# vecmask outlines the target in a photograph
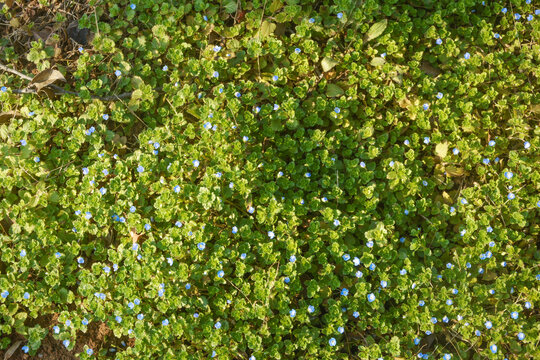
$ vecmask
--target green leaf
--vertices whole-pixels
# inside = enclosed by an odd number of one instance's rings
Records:
[[[446,157],[448,150],[448,144],[447,142],[443,142],[436,145],[435,150],[435,154],[441,158],[441,159]]]
[[[370,64],[373,66],[381,66],[385,64],[386,62],[386,60],[382,57],[375,57],[371,60]]]
[[[229,1],[225,3],[224,7],[226,12],[230,14],[235,13],[237,10],[237,1],[235,0],[229,0]]]
[[[342,95],[345,93],[343,89],[339,86],[338,85],[329,83],[328,85],[327,83],[327,88],[326,95],[329,97],[337,97]]]
[[[383,33],[387,26],[387,19],[378,22],[371,26],[365,36],[365,41],[367,42],[372,40],[378,37]]]
[[[329,57],[324,57],[321,62],[321,65],[324,72],[328,72],[329,71],[338,64],[336,61]]]
[[[276,25],[277,24],[266,21],[264,21],[261,25],[260,32],[260,36],[262,37],[266,37],[270,35],[274,32],[276,28]]]

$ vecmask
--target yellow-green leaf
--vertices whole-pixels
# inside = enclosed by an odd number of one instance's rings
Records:
[[[435,154],[441,158],[442,159],[446,157],[448,150],[448,144],[447,142],[443,142],[436,145],[435,150]]]
[[[274,32],[276,28],[276,25],[277,24],[266,21],[264,21],[261,25],[260,32],[260,36],[262,37],[266,37],[270,35]]]
[[[329,57],[324,57],[321,62],[321,65],[324,72],[328,72],[329,71],[338,64],[336,61]]]
[[[367,42],[372,40],[376,38],[382,34],[386,28],[387,26],[387,19],[378,22],[371,26],[371,27],[368,31],[365,36],[365,41]]]
[[[338,85],[329,83],[328,85],[327,83],[327,88],[326,95],[329,97],[337,97],[342,95],[345,93],[343,89],[339,86]]]
[[[370,64],[373,66],[381,66],[385,64],[386,62],[384,58],[382,57],[374,57],[371,62]]]

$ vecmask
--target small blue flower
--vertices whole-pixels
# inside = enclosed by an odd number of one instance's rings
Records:
[[[218,78],[219,76],[219,72],[218,71],[214,71],[213,73],[213,77]]]
[[[181,189],[179,185],[176,185],[174,188],[174,192],[177,193],[179,193]]]
[[[519,315],[519,313],[515,311],[510,314],[512,319],[518,319]]]
[[[338,333],[343,334],[344,332],[344,327],[341,326],[337,328]]]
[[[534,15],[530,14],[527,16],[527,19],[528,21],[532,21],[534,17],[532,16]]]
[[[180,221],[176,221],[175,226],[179,227],[179,228],[183,226],[183,223]]]
[[[430,143],[430,138],[428,137],[424,137],[424,141],[423,139],[424,144],[426,144],[426,145]]]
[[[80,256],[77,260],[77,261],[79,264],[83,264],[84,263],[84,259],[81,257]]]
[[[20,257],[25,257],[27,253],[26,252],[24,249],[20,251]]]
[[[386,288],[388,283],[386,282],[388,281],[382,280],[381,280],[380,284],[382,288]]]
[[[109,272],[110,274],[110,267],[106,266],[103,267],[104,272],[108,274]]]
[[[136,6],[135,4],[130,4],[130,8],[133,10],[135,10]]]
[[[404,269],[401,269],[400,271],[400,275],[404,275],[408,272]]]
[[[219,270],[217,274],[217,275],[219,278],[223,278],[224,274],[224,271],[223,270]]]
[[[336,226],[339,226],[340,225],[340,221],[337,219],[335,219],[333,223],[335,227]]]
[[[417,345],[420,343],[420,339],[419,338],[415,338],[414,340],[414,344]]]
[[[491,352],[495,354],[496,352],[497,354],[497,349],[498,351],[497,345],[493,344],[490,346],[490,348]]]
[[[524,147],[525,149],[529,149],[531,144],[529,143],[531,142],[525,141],[524,143]]]
[[[27,144],[26,140],[22,139],[24,140],[20,140],[20,142],[22,146],[26,146]]]
[[[285,277],[284,280],[285,283],[289,283],[290,282],[290,278],[289,277]]]
[[[297,310],[293,309],[289,311],[290,317],[293,318],[296,316],[296,311]]]
[[[108,120],[109,119],[109,115],[107,114],[103,114],[102,117],[104,120]]]
[[[494,38],[499,39],[500,38],[500,34],[496,33],[494,33]]]
[[[358,270],[355,274],[355,275],[357,278],[361,278],[363,275],[362,271],[360,271]]]
[[[308,310],[309,313],[313,313],[315,310],[314,306],[310,305],[309,305],[307,310]]]
[[[528,302],[525,302],[524,306],[526,307],[524,308],[530,309],[531,305],[531,303],[527,301]]]
[[[492,328],[492,322],[490,321],[486,321],[484,324],[485,326],[488,330]]]
[[[275,75],[272,77],[273,81],[277,81],[279,79],[278,75]]]
[[[337,15],[338,19],[341,19],[343,17],[343,13],[341,12],[340,11]]]
[[[235,234],[238,232],[238,228],[235,226],[233,226],[232,229],[232,233]]]
[[[487,165],[491,162],[490,161],[488,158],[484,158],[483,161],[484,164]]]
[[[193,160],[193,165],[194,167],[198,167],[200,163],[199,160]]]
[[[140,300],[137,298],[135,298],[134,301],[135,305],[140,305]]]
[[[344,254],[342,257],[344,261],[348,261],[350,259],[350,255],[348,254]]]
[[[407,210],[404,210],[404,214],[407,215],[409,214],[409,210],[405,209]]]
[[[132,309],[136,306],[135,305],[133,302],[129,302],[128,305],[129,308]]]
[[[423,307],[425,305],[425,301],[424,300],[420,300],[418,305],[421,307]]]
[[[525,334],[523,332],[519,332],[517,336],[520,341],[521,341],[525,339]]]
[[[276,236],[275,235],[272,231],[268,231],[268,236],[271,240],[272,239]]]
[[[510,192],[507,197],[509,200],[513,200],[515,198],[515,194],[514,194],[511,192]]]
[[[374,244],[375,243],[371,240],[369,240],[366,244],[367,247],[369,248],[373,248]]]
[[[291,255],[289,259],[290,262],[293,263],[297,260],[296,259],[295,255]]]
[[[239,98],[240,96],[241,98],[241,93],[239,92],[235,92],[235,97]]]
[[[122,317],[120,316],[116,316],[115,319],[118,323],[121,323],[122,321]]]
[[[164,326],[168,326],[169,324],[169,323],[168,319],[164,319],[162,322],[163,327]]]
[[[205,245],[206,246],[204,242],[199,242],[197,246],[198,249],[202,251],[203,250],[205,249]]]
[[[301,49],[299,48],[295,48],[295,53],[299,54],[301,51]]]
[[[149,231],[151,229],[151,225],[147,223],[147,224],[144,225],[144,229],[147,231]]]
[[[40,162],[40,157],[36,156],[34,159],[35,162],[38,163]]]
[[[6,86],[2,86],[0,89],[1,92],[7,92],[7,87]]]
[[[467,51],[464,55],[465,60],[466,59],[470,59],[470,55]]]
[[[118,77],[122,75],[120,74],[122,74],[120,70],[116,70],[115,73],[115,75]]]
[[[162,72],[163,70],[164,72],[168,70],[168,66],[166,65],[165,64],[162,68]]]
[[[221,324],[218,320],[218,322],[216,322],[214,326],[216,329],[220,329],[221,328]]]
[[[337,342],[335,338],[331,338],[329,341],[329,345],[333,347],[334,346],[336,346]]]
[[[492,147],[495,146],[496,142],[494,140],[490,140],[488,144],[491,148]]]
[[[143,320],[144,319],[144,315],[141,313],[137,315],[137,319],[139,320]]]
[[[367,296],[367,300],[370,302],[376,301],[375,300],[376,298],[374,294],[372,293],[371,293]]]
[[[1,293],[0,292],[0,296],[3,298],[7,298],[8,294],[9,296],[9,291],[5,290]]]
[[[443,39],[440,38],[436,39],[436,43],[437,45],[441,45],[443,41],[441,40]]]
[[[374,269],[375,271],[376,265],[373,263],[371,263],[369,266],[369,270],[373,271]]]
[[[246,253],[242,253],[240,256],[240,257],[242,260],[246,259],[247,255]]]
[[[248,209],[248,212],[251,214],[253,214],[255,210],[251,205]]]
[[[137,243],[133,243],[132,248],[133,251],[137,251],[139,246]]]
[[[63,340],[63,342],[62,342],[65,347],[67,348],[69,346],[70,342],[69,340]]]
[[[438,322],[437,318],[436,317],[432,317],[431,320],[432,323],[435,324]]]
[[[504,15],[505,14],[507,13],[507,8],[505,7],[501,9],[501,11]]]
[[[314,18],[310,18],[309,21],[310,23],[314,23],[315,21],[315,19]]]
[[[339,114],[340,112],[340,108],[339,107],[335,107],[334,110],[335,113]]]
[[[516,13],[515,15],[514,13],[515,20],[519,20],[521,17],[522,16],[518,13]]]
[[[65,321],[65,325],[68,327],[71,325],[71,321],[69,319]]]
[[[349,292],[350,291],[346,288],[343,288],[341,292],[342,297],[343,296],[347,296]]]
[[[21,348],[24,353],[28,353],[29,351],[29,347],[27,345],[23,345],[25,346],[21,346],[23,347]]]
[[[100,191],[101,195],[105,195],[107,191],[106,188],[102,187],[99,191]]]
[[[428,110],[429,108],[429,104],[425,103],[424,105],[423,103],[423,110]]]

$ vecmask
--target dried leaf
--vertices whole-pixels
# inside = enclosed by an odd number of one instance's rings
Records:
[[[20,25],[20,23],[18,19],[19,18],[15,18],[15,17],[10,20],[10,26],[12,26],[14,28],[18,28]]]
[[[30,84],[35,86],[37,91],[41,90],[42,88],[47,86],[53,83],[58,80],[65,82],[67,81],[62,74],[58,70],[52,69],[46,69],[35,76],[32,80]]]
[[[451,176],[457,177],[462,176],[465,174],[465,170],[463,168],[459,168],[453,165],[450,165],[446,167],[446,171],[447,175],[453,177]]]
[[[321,62],[321,65],[324,73],[329,71],[338,64],[336,61],[329,57],[324,57]]]
[[[420,69],[425,73],[431,76],[436,77],[442,73],[440,69],[436,68],[429,63],[425,61],[423,61],[420,66]]]
[[[531,112],[536,113],[540,113],[540,104],[534,104],[536,105],[532,105],[531,108]]]
[[[133,243],[137,243],[138,240],[141,235],[136,233],[136,230],[133,226],[130,230],[130,235],[132,239]]]
[[[5,352],[4,356],[4,360],[8,360],[15,352],[19,347],[22,342],[20,340],[16,342]]]
[[[7,111],[9,112],[0,113],[0,124],[6,123],[10,120],[17,117],[20,117],[22,114],[17,111]]]
[[[382,34],[385,30],[387,26],[387,19],[378,22],[371,26],[371,27],[366,34],[364,40],[366,42],[370,41],[376,38]]]
[[[79,44],[84,46],[87,45],[91,36],[90,30],[87,28],[79,29],[78,26],[78,20],[73,20],[68,26],[66,30],[67,33],[70,38]]]

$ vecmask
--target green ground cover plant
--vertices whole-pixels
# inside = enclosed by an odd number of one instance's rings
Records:
[[[13,351],[22,356],[36,356],[47,336],[79,359],[540,359],[540,180],[540,89],[540,6],[532,0],[488,1],[462,0],[345,0],[101,1],[91,0],[80,9],[66,41],[59,32],[43,37],[18,1],[7,1],[0,11],[5,34],[0,41],[0,220],[0,348],[7,352],[20,337]],[[50,13],[58,2],[42,0],[33,3],[34,16],[49,14],[50,28],[62,29],[76,16],[69,11]],[[84,336],[93,323],[108,327],[111,340],[95,347]],[[24,52],[18,40],[34,31]],[[55,318],[46,324],[34,321],[47,314]],[[62,41],[72,49],[63,55]]]

